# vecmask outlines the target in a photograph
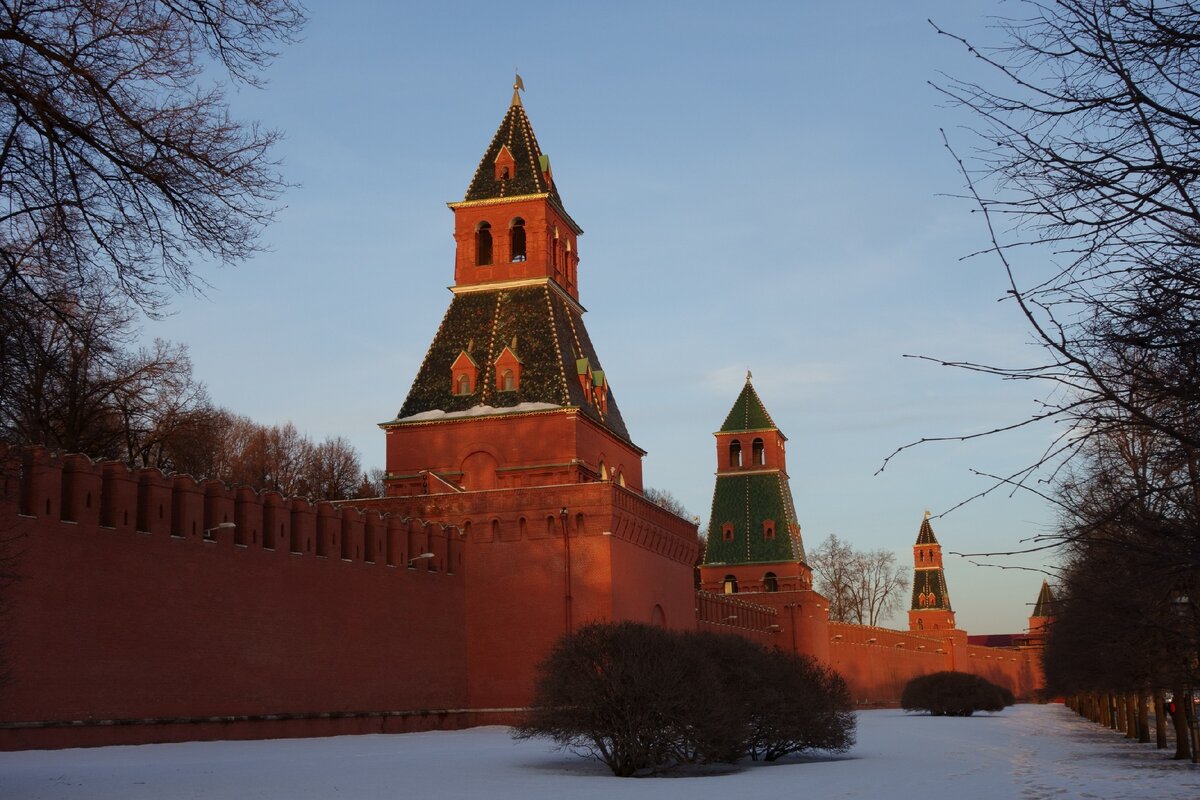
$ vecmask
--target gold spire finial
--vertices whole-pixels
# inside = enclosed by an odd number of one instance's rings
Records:
[[[747,369],[746,378],[748,384],[751,380],[752,376],[751,371],[750,369]]]
[[[928,508],[924,512],[924,519],[927,520],[931,517],[931,512]]]
[[[515,73],[515,77],[513,87],[513,96],[511,105],[516,106],[523,106],[518,92],[526,90],[522,79],[519,73]]]

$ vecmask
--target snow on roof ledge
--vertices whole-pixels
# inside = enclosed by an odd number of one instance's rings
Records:
[[[438,409],[422,412],[398,419],[397,422],[405,422],[426,421],[494,415],[549,410],[563,407],[556,404],[543,402],[525,402],[513,406],[500,408],[484,405],[480,405],[461,411],[448,412]]]

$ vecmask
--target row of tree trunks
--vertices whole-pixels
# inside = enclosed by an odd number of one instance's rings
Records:
[[[1140,743],[1150,743],[1150,702],[1154,707],[1154,742],[1157,749],[1168,749],[1168,720],[1170,721],[1175,747],[1174,759],[1200,763],[1200,724],[1188,687],[1177,687],[1173,693],[1174,702],[1167,702],[1163,689],[1128,694],[1108,693],[1087,693],[1066,698],[1065,705],[1076,713],[1097,724],[1123,732],[1126,739],[1135,739]]]

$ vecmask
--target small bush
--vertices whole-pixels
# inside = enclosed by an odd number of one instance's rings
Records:
[[[951,671],[945,671],[922,676],[909,681],[902,692],[901,705],[905,711],[926,711],[935,716],[970,716],[977,711],[996,712],[1014,704],[1015,700],[1012,692],[977,675]]]
[[[814,749],[844,751],[853,744],[855,723],[845,685],[839,675],[808,658],[768,650],[735,636],[671,632],[629,622],[591,625],[561,639],[539,668],[533,712],[513,736],[549,738],[561,747],[602,760],[617,776],[631,776],[687,763],[734,762],[746,756],[772,761],[785,754]]]

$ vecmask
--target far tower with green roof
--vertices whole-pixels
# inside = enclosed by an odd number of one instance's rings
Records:
[[[930,512],[926,511],[914,547],[914,576],[912,586],[912,603],[909,613],[910,630],[916,631],[953,630],[957,628],[951,605],[945,578],[941,547],[929,522]]]
[[[746,383],[720,429],[716,432],[717,472],[706,548],[700,569],[702,590],[724,593],[768,593],[811,589],[811,570],[807,564],[786,468],[786,438],[775,424],[752,384],[749,372]]]

